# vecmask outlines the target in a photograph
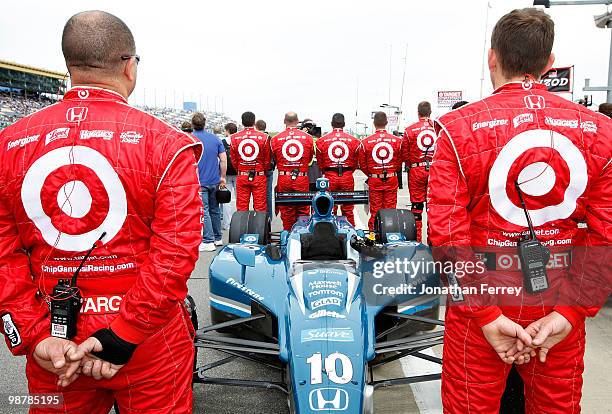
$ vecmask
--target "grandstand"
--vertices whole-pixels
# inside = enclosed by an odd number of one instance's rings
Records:
[[[144,106],[139,108],[159,118],[172,125],[179,127],[185,121],[190,121],[195,111],[191,111],[182,109],[180,110],[172,108],[164,108]],[[225,114],[212,111],[202,111],[206,118],[206,129],[211,132],[216,127],[224,128],[222,127],[229,122],[235,122]]]
[[[29,114],[50,104],[63,95],[66,89],[66,74],[1,60],[0,61],[0,129]]]
[[[67,88],[66,75],[61,73],[6,61],[0,60],[0,129],[5,127],[28,115],[49,105],[62,97]],[[141,107],[141,109],[154,115],[175,126],[179,127],[183,121],[192,119],[193,111],[166,108]],[[217,126],[222,126],[232,120],[224,114],[217,112],[204,112],[207,119],[207,129],[211,130]]]

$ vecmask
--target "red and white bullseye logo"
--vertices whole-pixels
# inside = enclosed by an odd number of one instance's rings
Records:
[[[551,221],[567,218],[575,211],[578,199],[585,191],[588,179],[586,162],[581,152],[568,138],[556,132],[540,130],[531,130],[519,134],[510,140],[500,151],[490,171],[488,184],[491,203],[496,212],[508,222],[524,227],[528,226],[522,207],[510,199],[507,190],[515,186],[507,184],[515,179],[510,176],[515,162],[530,150],[535,149],[539,152],[550,151],[549,159],[532,162],[522,168],[516,177],[526,202],[534,226],[539,226]],[[531,209],[529,197],[538,204],[541,208]],[[557,192],[561,194],[559,201],[555,200]],[[558,190],[563,186],[563,191]]]
[[[80,252],[89,249],[103,232],[107,233],[103,241],[107,242],[114,238],[122,227],[127,216],[127,202],[125,190],[116,172],[104,156],[91,148],[82,146],[58,148],[45,154],[31,165],[24,178],[21,194],[22,201],[25,212],[34,223],[47,243],[61,250]]]
[[[346,161],[349,155],[349,150],[347,144],[343,142],[337,141],[331,143],[328,149],[327,153],[329,158],[332,162],[339,163]]]
[[[420,132],[417,137],[416,142],[419,149],[424,152],[431,151],[434,146],[437,137],[434,130],[426,129]]]
[[[302,158],[304,154],[304,149],[303,145],[299,140],[295,139],[288,139],[282,146],[282,154],[285,159],[290,162],[294,162]]]
[[[380,165],[388,164],[393,158],[394,152],[393,148],[389,143],[385,142],[378,142],[374,147],[372,151],[372,157],[375,162]]]
[[[254,161],[259,154],[259,147],[255,140],[248,138],[241,141],[238,146],[238,152],[241,158],[245,161]]]

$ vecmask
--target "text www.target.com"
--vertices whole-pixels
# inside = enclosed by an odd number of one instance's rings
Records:
[[[100,272],[111,273],[124,270],[129,269],[135,268],[135,263],[128,262],[128,263],[119,264],[115,265],[99,265],[87,264],[82,267],[81,272],[93,272],[91,273]],[[43,265],[42,268],[43,272],[52,274],[57,273],[73,273],[77,271],[78,266],[70,266],[56,265],[58,266]]]

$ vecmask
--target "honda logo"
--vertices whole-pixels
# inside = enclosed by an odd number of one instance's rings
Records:
[[[349,397],[347,391],[337,388],[318,388],[310,392],[309,399],[311,411],[342,411],[347,410],[349,403]]]
[[[67,110],[66,114],[66,118],[68,122],[81,122],[85,120],[87,116],[88,111],[88,107],[72,107]]]
[[[532,109],[544,109],[546,105],[545,104],[545,100],[543,96],[535,95],[528,95],[524,97],[524,101],[527,108]]]

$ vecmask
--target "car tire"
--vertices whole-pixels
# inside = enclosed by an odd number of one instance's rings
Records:
[[[198,316],[197,316],[195,300],[188,294],[185,299],[185,306],[189,314],[192,325],[195,331],[197,331],[199,327]],[[194,352],[193,369],[193,376],[195,381],[197,366],[198,348],[194,346],[195,350]],[[194,380],[191,384],[193,385]]]
[[[265,245],[269,243],[270,237],[270,220],[266,212],[250,211],[238,211],[233,214],[230,225],[229,238],[229,243],[239,243],[243,234],[255,234],[259,235],[258,244]]]
[[[386,235],[393,233],[399,233],[403,235],[407,241],[416,241],[416,236],[417,236],[415,219],[413,214],[409,210],[403,209],[382,209],[377,212],[374,225],[376,233],[380,235],[381,242],[385,243],[389,242]]]

